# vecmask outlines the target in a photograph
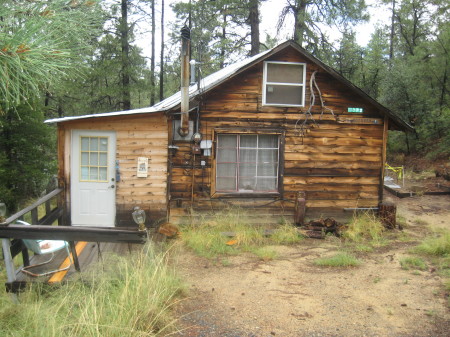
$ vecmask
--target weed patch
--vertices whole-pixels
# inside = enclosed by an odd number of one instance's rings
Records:
[[[362,263],[355,257],[347,253],[343,252],[344,253],[339,253],[331,257],[325,258],[321,258],[314,261],[314,265],[315,264],[319,266],[330,267],[354,267],[359,265]]]
[[[428,255],[434,256],[445,257],[450,255],[450,231],[446,231],[436,237],[428,238],[424,240],[421,244],[414,249],[415,252]]]
[[[385,245],[387,242],[383,235],[384,233],[384,227],[377,217],[371,213],[365,213],[361,215],[355,215],[352,220],[343,234],[344,239],[351,243],[362,244],[373,247],[377,247]]]
[[[402,269],[406,270],[415,269],[422,270],[426,270],[427,266],[424,260],[418,257],[406,257],[402,259],[401,258],[400,262]]]
[[[195,252],[197,255],[208,258],[216,258],[217,256],[237,254],[241,252],[250,252],[263,259],[271,259],[275,258],[274,251],[263,247],[270,245],[277,244],[293,244],[303,240],[294,226],[287,223],[283,223],[273,230],[271,235],[266,235],[266,227],[253,225],[249,224],[248,218],[246,212],[238,208],[232,207],[209,216],[198,222],[194,226],[193,224],[181,226],[181,238],[184,244]]]

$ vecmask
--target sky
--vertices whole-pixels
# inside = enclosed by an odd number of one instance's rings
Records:
[[[278,19],[283,7],[286,3],[286,0],[267,0],[262,3],[260,10],[261,15],[260,32],[260,37],[261,41],[265,41],[265,33],[268,33],[272,37],[276,36],[280,43],[292,37],[292,31],[293,19],[286,20],[284,29],[278,34],[276,28]],[[384,5],[382,7],[375,5],[380,0],[366,0],[366,3],[369,7],[368,11],[370,15],[370,22],[361,24],[356,27],[356,38],[359,45],[366,46],[370,39],[371,35],[377,24],[385,24],[390,22],[390,12],[388,7]],[[176,19],[171,9],[170,4],[180,1],[178,0],[165,0],[165,29],[166,41],[168,41],[168,35],[170,31],[171,23]],[[150,37],[150,33],[136,42],[140,47],[149,45]],[[156,53],[159,54],[160,38],[160,34],[159,25],[157,24],[157,32],[155,33],[156,43]],[[156,7],[157,23],[160,20],[160,12],[161,0],[157,0]],[[332,39],[336,39],[340,37],[334,33],[331,27],[328,32]],[[145,56],[150,57],[150,52],[149,47],[143,47]],[[142,40],[146,42],[142,44],[138,41]],[[189,2],[189,0],[180,0],[184,2]],[[151,31],[146,26],[146,30]],[[199,0],[190,0],[194,2]]]

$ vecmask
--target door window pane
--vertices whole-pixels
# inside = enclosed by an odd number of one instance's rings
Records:
[[[81,137],[81,150],[84,151],[89,151],[89,137]]]
[[[108,138],[104,137],[103,137],[99,139],[100,141],[100,151],[107,151],[108,142]]]
[[[80,140],[81,147],[80,152],[80,181],[104,182],[108,181],[108,137],[81,137]]]
[[[98,137],[90,137],[90,151],[98,151]]]

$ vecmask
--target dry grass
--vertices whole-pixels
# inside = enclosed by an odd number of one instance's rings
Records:
[[[183,290],[183,285],[172,269],[168,266],[166,253],[157,253],[150,245],[141,253],[124,257],[117,257],[106,264],[106,271],[100,265],[93,274],[81,274],[80,279],[57,288],[35,284],[19,296],[19,304],[14,304],[5,296],[1,297],[0,318],[0,334],[4,336],[40,336],[44,337],[61,336],[155,336],[168,334],[173,327],[174,321],[171,315],[171,307]]]
[[[372,213],[368,212],[360,215],[355,215],[352,220],[343,234],[344,239],[352,243],[369,245],[374,247],[381,246],[385,245],[387,243],[385,238],[383,235],[385,230],[383,225],[377,217]]]

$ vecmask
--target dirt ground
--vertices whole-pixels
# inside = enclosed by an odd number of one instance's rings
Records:
[[[394,201],[398,206],[398,214],[406,219],[405,230],[386,246],[369,253],[355,253],[363,263],[356,268],[326,268],[315,266],[312,260],[334,254],[343,247],[338,239],[325,240],[307,239],[294,246],[281,246],[273,247],[278,253],[278,258],[266,262],[249,255],[226,257],[214,261],[198,257],[181,248],[177,263],[180,267],[180,271],[189,286],[189,297],[183,301],[177,309],[182,330],[177,336],[373,336],[450,336],[450,314],[442,278],[432,266],[426,271],[401,270],[399,261],[402,257],[411,255],[407,252],[436,227],[450,229],[450,196],[425,196],[400,199],[387,195],[385,199]]]

